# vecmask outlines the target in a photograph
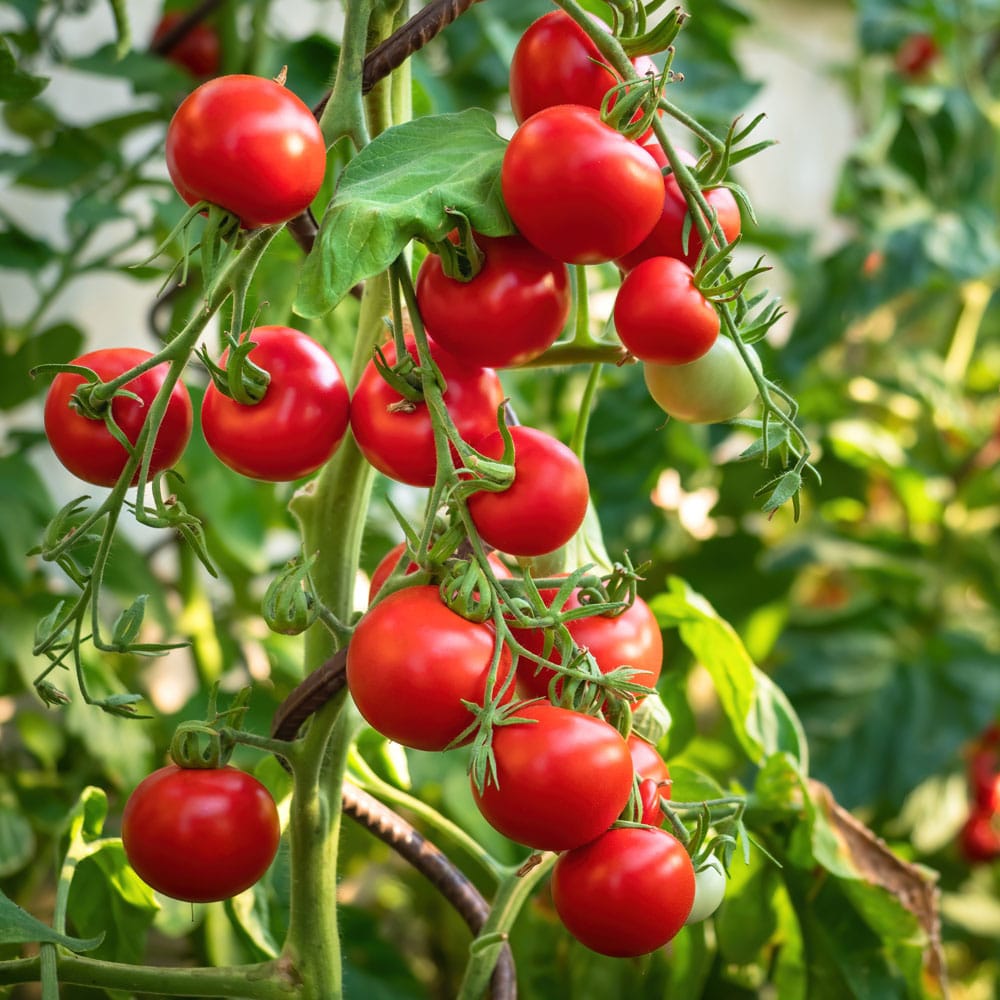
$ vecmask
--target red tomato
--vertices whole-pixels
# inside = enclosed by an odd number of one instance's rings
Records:
[[[369,590],[368,600],[370,605],[384,584],[396,567],[408,547],[404,541],[394,546],[378,564],[372,574]],[[509,570],[497,556],[491,553],[488,559],[494,574],[499,579],[508,578],[512,576]],[[416,563],[410,562],[405,571],[406,576],[412,573],[418,568]]]
[[[560,9],[544,14],[527,28],[515,48],[511,61],[509,86],[512,109],[517,122],[521,123],[543,108],[564,104],[585,105],[599,110],[607,91],[619,83],[619,78],[587,34],[570,16]],[[641,75],[653,62],[646,57],[641,57],[632,61]],[[607,30],[603,22],[593,16],[594,23]]]
[[[222,462],[246,477],[273,482],[291,481],[311,474],[328,460],[342,440],[349,423],[349,393],[336,361],[317,343],[303,332],[281,326],[256,327],[245,336],[256,343],[248,358],[272,376],[262,400],[255,404],[241,404],[209,384],[202,404],[201,421],[207,443]],[[222,357],[220,364],[224,368],[228,351]]]
[[[524,426],[515,426],[510,428],[514,444],[514,479],[505,490],[498,492],[480,491],[469,497],[468,508],[470,516],[483,540],[502,552],[518,556],[537,556],[557,549],[570,540],[583,523],[588,504],[589,486],[583,465],[572,451],[554,437],[536,429]],[[474,445],[486,457],[499,459],[503,453],[503,438],[497,429]]]
[[[635,682],[651,687],[655,685],[662,669],[663,653],[662,635],[657,622],[647,603],[639,596],[626,611],[616,616],[595,615],[570,620],[565,624],[576,646],[590,651],[603,674],[622,666],[630,666],[641,672],[634,676]],[[526,697],[546,697],[555,671],[529,659],[517,663],[518,681]],[[512,629],[514,637],[532,652],[543,655],[546,635],[544,629]],[[561,610],[569,610],[579,607],[578,591],[573,591]],[[556,590],[544,590],[541,595],[547,603],[555,597]],[[561,662],[560,654],[553,648],[547,657],[553,662]]]
[[[437,586],[412,586],[388,595],[365,614],[353,634],[347,653],[347,682],[357,707],[371,726],[386,737],[414,749],[440,751],[451,745],[474,719],[463,701],[483,704],[497,636],[491,626],[468,621],[449,609],[440,599]],[[495,691],[503,683],[512,668],[508,649],[502,649]],[[503,697],[504,702],[511,700],[512,686]]]
[[[552,892],[555,908],[566,929],[587,947],[602,954],[617,957],[632,957],[650,953],[670,941],[680,930],[691,911],[695,893],[695,877],[691,860],[682,844],[672,834],[660,829],[622,827],[608,830],[593,841],[564,854],[556,862],[552,875]]]
[[[1000,811],[1000,763],[996,750],[989,746],[977,749],[970,757],[968,767],[969,786],[976,806],[985,811],[994,812]]]
[[[197,22],[176,42],[164,53],[164,57],[184,69],[192,75],[201,78],[215,75],[218,71],[220,63],[220,45],[218,33],[214,28],[203,22]],[[188,15],[186,11],[172,11],[164,14],[155,29],[151,39],[151,44],[155,44]]]
[[[124,447],[112,436],[103,420],[87,418],[72,407],[71,400],[74,392],[85,380],[81,375],[65,372],[57,375],[49,388],[44,407],[44,426],[51,447],[63,465],[82,480],[100,486],[114,486],[130,457]],[[193,420],[191,403],[186,388],[179,380],[171,391],[165,414],[158,429],[149,471],[151,476],[174,465],[182,455],[190,436]],[[163,362],[126,383],[125,390],[138,396],[138,400],[118,396],[111,401],[111,412],[117,425],[133,445],[138,439],[151,405],[164,382],[170,366]],[[151,358],[150,352],[131,348],[106,348],[84,354],[70,363],[92,369],[104,381],[110,381]],[[132,485],[139,481],[137,469]]]
[[[690,363],[708,352],[718,335],[720,328],[720,318],[712,304],[696,287],[692,271],[684,262],[671,257],[653,257],[641,262],[625,276],[616,296],[613,315],[615,327],[624,346],[638,359],[665,365]]]
[[[374,467],[391,478],[414,486],[427,487],[433,485],[437,468],[431,420],[425,402],[403,405],[403,399],[382,377],[372,361],[366,368],[354,392],[351,409],[351,427],[360,450]],[[462,438],[472,444],[495,428],[497,411],[504,398],[502,386],[494,370],[461,363],[437,345],[430,341],[431,355],[446,380],[445,404]],[[382,348],[388,364],[393,365],[396,358],[395,345],[389,342]],[[408,351],[416,359],[417,355],[415,343],[408,341]]]
[[[638,789],[641,808],[639,821],[645,825],[654,826],[660,826],[665,817],[660,801],[661,791],[656,781],[651,778],[646,778],[639,782]]]
[[[647,363],[643,365],[644,378],[651,397],[664,412],[677,419],[691,423],[705,423],[724,422],[735,418],[758,396],[756,383],[733,342],[728,336],[719,336],[703,356],[685,365],[662,365]],[[757,355],[750,346],[751,357],[759,369]]]
[[[625,271],[631,270],[641,262],[652,257],[675,257],[693,268],[704,244],[696,226],[691,224],[685,251],[684,226],[688,211],[688,205],[672,171],[664,180],[664,197],[659,218],[646,238],[635,248],[618,257],[616,263]],[[703,193],[708,204],[716,213],[727,242],[731,241],[741,233],[741,220],[738,203],[730,190],[724,187],[705,189]],[[668,162],[665,154],[657,141],[651,140],[643,146],[661,168],[667,168]],[[689,166],[696,162],[693,156],[681,150],[681,157]]]
[[[997,822],[997,817],[993,812],[976,808],[968,817],[960,832],[959,839],[959,847],[962,857],[969,863],[983,863],[993,861],[1000,856],[1000,827]]]
[[[925,76],[930,69],[940,56],[940,51],[934,38],[926,33],[916,33],[906,37],[901,43],[896,51],[894,60],[895,66],[900,75],[911,80]]]
[[[242,226],[248,229],[285,222],[306,210],[319,191],[326,169],[326,151],[322,133],[310,109],[292,92],[273,80],[249,75],[227,75],[206,82],[193,91],[180,105],[168,127],[165,152],[169,174],[180,196],[190,205],[202,200],[219,205],[239,218]]]
[[[496,762],[496,783],[489,777],[481,794],[473,787],[473,795],[482,814],[495,829],[515,841],[538,850],[566,850],[592,840],[610,827],[628,803],[632,786],[632,766],[627,745],[619,733],[604,720],[542,702],[534,702],[517,709],[516,718],[536,721],[505,724],[494,729],[492,744]]]
[[[520,365],[542,354],[560,335],[569,313],[571,299],[567,267],[544,254],[519,236],[493,238],[475,237],[486,258],[482,268],[472,280],[465,282],[445,276],[438,255],[427,255],[420,268],[416,285],[418,307],[429,334],[436,342],[464,362],[481,366],[508,367]]]
[[[501,169],[502,194],[517,229],[534,245],[555,259],[577,264],[595,264],[631,253],[649,234],[663,211],[664,180],[651,152],[603,123],[597,110],[579,105],[560,105],[540,110],[516,130],[506,150]]]
[[[667,799],[671,797],[670,774],[669,769],[654,746],[635,733],[631,733],[627,740],[636,775],[642,780],[651,779],[660,787],[660,794]]]
[[[249,888],[264,875],[276,854],[280,837],[280,824],[274,801],[265,787],[254,777],[229,766],[217,769],[184,769],[172,764],[151,773],[137,786],[126,803],[122,818],[122,839],[127,859],[141,879],[157,891],[176,899],[193,902],[208,902],[229,898]]]

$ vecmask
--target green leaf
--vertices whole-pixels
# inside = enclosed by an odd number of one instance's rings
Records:
[[[52,505],[44,480],[23,455],[14,454],[0,459],[0,508],[3,512],[4,530],[0,535],[0,579],[20,584],[28,579],[30,571],[25,559],[26,548],[40,535],[53,512]],[[0,394],[4,387],[2,383],[4,368],[0,353]],[[5,624],[4,631],[9,632],[9,618]]]
[[[79,354],[84,340],[84,333],[71,323],[59,323],[22,342],[11,354],[0,352],[0,409],[9,410],[44,392],[47,386],[45,380],[34,380],[29,373],[34,367],[47,361],[62,360],[68,361]],[[3,249],[0,239],[0,255]]]
[[[36,846],[34,833],[28,821],[19,811],[0,805],[0,877],[5,877],[13,874],[27,865],[32,859]]]
[[[425,117],[388,129],[362,150],[344,170],[335,196],[328,206],[313,250],[305,262],[296,309],[304,317],[319,317],[334,307],[357,283],[385,270],[413,238],[440,242],[454,226],[454,213],[466,215],[475,231],[491,236],[507,235],[514,231],[500,195],[500,167],[507,142],[496,133],[494,117],[484,110],[474,108],[461,113]]]
[[[58,933],[19,907],[0,890],[0,944],[17,944],[47,942],[58,943],[76,953],[91,951],[101,943],[103,934],[90,939],[72,937]]]
[[[17,67],[16,59],[5,37],[0,36],[0,101],[12,101],[30,100],[42,92],[49,83],[49,78],[35,76]]]
[[[53,259],[55,252],[47,243],[32,236],[7,221],[5,230],[0,233],[0,267],[34,271],[38,271]]]

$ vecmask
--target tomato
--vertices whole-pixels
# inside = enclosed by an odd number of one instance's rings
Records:
[[[623,270],[629,271],[646,259],[665,256],[677,258],[694,267],[703,246],[703,240],[692,220],[686,245],[684,239],[684,224],[689,211],[687,203],[673,172],[664,177],[664,197],[659,218],[646,238],[632,250],[620,256],[616,262]],[[702,192],[710,208],[714,210],[728,243],[741,233],[741,220],[738,203],[730,190],[724,187],[713,187]],[[657,141],[651,139],[643,147],[662,169],[668,166],[667,157]],[[681,158],[690,166],[697,160],[685,151],[680,151]]]
[[[463,701],[483,704],[496,641],[495,633],[491,625],[467,621],[442,603],[435,585],[412,586],[389,594],[361,617],[347,649],[347,683],[358,709],[371,726],[386,737],[416,750],[443,750],[454,742],[474,719]],[[508,649],[502,648],[495,690],[501,686],[512,668]],[[513,693],[511,686],[501,700],[509,702]]]
[[[940,51],[934,37],[926,33],[914,33],[903,39],[895,53],[894,62],[897,72],[906,79],[912,80],[924,77],[940,56]]]
[[[718,335],[720,328],[720,318],[712,304],[697,288],[692,271],[684,262],[671,257],[653,257],[640,263],[626,275],[617,293],[613,313],[615,327],[623,345],[639,360],[667,365],[691,363],[708,352]]]
[[[372,603],[386,581],[395,569],[408,547],[404,541],[394,546],[378,564],[372,574],[369,589],[368,602]],[[494,553],[489,553],[488,560],[494,574],[498,579],[510,578],[513,574]],[[414,572],[419,568],[416,563],[410,562],[405,571],[406,576]]]
[[[540,355],[557,339],[569,315],[571,299],[567,267],[543,253],[519,236],[492,238],[477,236],[476,241],[486,257],[479,273],[467,283],[444,275],[439,256],[430,253],[421,264],[416,285],[417,303],[430,337],[462,361],[481,366],[506,367],[521,365]]]
[[[617,957],[632,957],[650,953],[674,938],[691,912],[695,893],[695,876],[691,859],[681,843],[665,830],[636,827],[622,827],[609,830],[596,839],[561,856],[553,868],[551,885],[555,908],[566,929],[587,947],[602,954]]]
[[[685,923],[690,924],[702,922],[717,911],[725,895],[727,878],[721,862],[716,856],[710,855],[699,870],[695,872],[695,896],[693,905]]]
[[[991,811],[977,808],[969,815],[959,834],[959,849],[964,860],[970,863],[983,863],[993,861],[1000,856],[1000,824],[998,824],[996,814]]]
[[[671,795],[670,776],[669,769],[653,745],[633,732],[629,736],[627,741],[636,775],[642,780],[651,779],[659,786],[661,796],[669,799]]]
[[[646,385],[653,399],[668,415],[690,423],[710,423],[727,421],[736,418],[757,396],[757,387],[735,344],[728,336],[719,336],[705,355],[686,365],[660,365],[648,363],[643,365]],[[751,357],[759,371],[759,361],[752,347],[748,346]]]
[[[496,762],[496,782],[489,776],[481,794],[473,784],[473,796],[483,816],[497,830],[512,840],[538,850],[566,850],[592,840],[610,827],[628,803],[632,786],[632,766],[627,745],[619,733],[604,720],[539,701],[526,704],[517,710],[514,718],[535,721],[507,723],[494,729],[492,745]]]
[[[426,487],[433,485],[437,467],[432,425],[426,404],[421,401],[409,405],[382,377],[374,363],[369,362],[353,394],[351,408],[351,427],[360,450],[374,467],[392,479],[415,486]],[[472,444],[497,427],[497,411],[504,398],[502,386],[494,370],[463,364],[431,341],[430,352],[447,383],[444,402],[462,438]],[[395,344],[389,343],[381,347],[389,365],[396,363]],[[408,352],[416,359],[416,345],[408,340]]]
[[[547,255],[569,263],[594,264],[620,257],[634,250],[651,231],[661,213],[664,194],[663,176],[649,150],[630,140],[601,121],[598,110],[580,105],[560,105],[540,110],[516,130],[505,153],[501,170],[502,195],[513,221],[522,235]]]
[[[248,358],[272,376],[261,401],[245,405],[223,394],[213,383],[208,386],[202,403],[201,420],[207,444],[223,463],[244,476],[264,481],[279,482],[295,480],[311,474],[329,459],[343,438],[349,423],[349,394],[339,367],[326,351],[308,335],[284,326],[256,327],[244,336],[256,343]],[[219,363],[224,368],[228,350]]]
[[[123,810],[121,835],[126,856],[139,877],[155,890],[176,899],[193,902],[207,902],[225,899],[245,891],[264,875],[277,852],[280,836],[279,816],[269,791],[255,777],[229,766],[215,769],[186,769],[170,764],[150,774],[134,789]]]
[[[977,807],[992,812],[1000,811],[1000,774],[997,769],[1000,764],[995,748],[978,748],[970,757],[968,767],[969,784],[973,799]]]
[[[588,505],[589,485],[583,465],[572,450],[555,438],[539,430],[524,426],[513,426],[510,431],[514,444],[514,480],[501,492],[479,491],[468,498],[469,515],[483,540],[502,552],[518,556],[537,556],[553,551],[568,542],[582,525]],[[475,447],[485,456],[498,459],[503,455],[503,441],[500,431],[496,430],[476,443]]]
[[[111,435],[103,419],[87,418],[72,407],[71,399],[76,388],[86,381],[82,375],[65,372],[56,375],[48,391],[44,408],[44,426],[50,445],[62,464],[81,480],[100,486],[114,486],[130,457],[125,448]],[[157,433],[149,471],[150,476],[173,466],[180,458],[190,437],[193,420],[192,407],[186,388],[179,380],[172,388],[165,413]],[[169,365],[163,362],[126,383],[124,389],[140,398],[114,397],[110,411],[117,425],[133,445],[138,439],[150,408],[168,373]],[[151,358],[150,352],[132,348],[104,348],[82,355],[70,363],[92,369],[104,381],[110,381]],[[139,473],[137,469],[131,485],[137,485]]]
[[[599,110],[607,91],[619,83],[619,78],[587,34],[570,16],[561,10],[555,10],[544,15],[529,25],[516,46],[511,60],[509,88],[512,108],[516,121],[521,123],[543,108],[564,104],[585,105]],[[653,63],[646,56],[632,61],[640,75]],[[593,16],[594,23],[607,30],[603,22]]]
[[[218,33],[214,28],[203,22],[196,22],[182,37],[163,53],[164,57],[196,77],[207,77],[215,75],[218,71],[220,63],[220,45]],[[172,11],[164,14],[155,29],[150,43],[154,45],[186,17],[187,13],[183,11]]]
[[[322,133],[310,109],[292,92],[273,80],[240,74],[219,77],[202,84],[181,103],[168,126],[165,155],[169,174],[180,196],[191,206],[202,200],[219,205],[239,218],[242,226],[248,229],[285,222],[306,210],[319,191],[326,169],[326,151]]]
[[[653,778],[643,778],[638,785],[638,791],[640,803],[640,808],[639,822],[651,826],[660,826],[665,818],[660,799],[661,795],[658,783]]]
[[[629,666],[640,672],[633,677],[635,682],[650,687],[655,685],[662,669],[663,653],[662,635],[654,615],[646,602],[638,595],[633,604],[618,616],[596,615],[569,620],[566,626],[577,647],[590,651],[603,674],[622,666]],[[546,697],[555,671],[530,660],[524,660],[517,663],[518,681],[526,697]],[[546,637],[544,629],[512,629],[514,637],[532,652],[543,655]],[[573,591],[561,609],[567,611],[579,607],[578,591]],[[555,597],[556,590],[544,590],[541,595],[547,603]],[[553,648],[547,656],[553,662],[561,662],[560,653]]]

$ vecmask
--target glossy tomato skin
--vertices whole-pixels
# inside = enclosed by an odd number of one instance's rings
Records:
[[[274,801],[265,787],[253,776],[228,766],[215,769],[184,769],[172,764],[151,773],[138,785],[126,803],[122,819],[122,839],[128,860],[139,876],[155,890],[176,899],[193,902],[206,902],[226,899],[247,889],[264,875],[276,854],[280,837],[280,824]]]
[[[480,491],[469,497],[468,508],[470,516],[483,540],[502,552],[519,556],[537,556],[557,549],[570,540],[582,524],[587,510],[589,487],[584,467],[573,451],[557,439],[539,430],[524,426],[510,427],[514,445],[514,479],[505,490],[498,492]],[[485,456],[499,459],[503,453],[503,439],[498,429],[474,445]]]
[[[704,243],[696,227],[692,221],[686,245],[684,239],[684,224],[689,211],[686,200],[672,172],[664,178],[664,197],[659,218],[650,232],[642,242],[630,251],[620,256],[616,262],[623,271],[629,271],[643,261],[653,257],[674,257],[694,268]],[[702,191],[707,203],[716,213],[727,242],[731,242],[741,231],[741,217],[735,197],[727,187],[716,187]],[[649,140],[643,147],[654,159],[661,169],[668,166],[667,157],[657,141]],[[681,157],[689,166],[697,162],[691,154],[681,151]]]
[[[496,760],[497,783],[489,777],[481,794],[473,787],[473,795],[482,814],[493,827],[512,840],[538,850],[567,850],[598,837],[616,820],[628,802],[632,786],[632,764],[625,741],[613,727],[601,719],[539,701],[519,707],[515,717],[535,722],[507,724],[494,728],[493,745]]]
[[[363,373],[352,396],[351,425],[357,443],[368,462],[388,477],[412,486],[427,487],[433,485],[437,468],[432,425],[426,404],[422,401],[401,408],[402,398],[382,377],[374,363],[370,362]],[[501,383],[493,369],[463,364],[431,340],[431,354],[447,383],[444,402],[462,438],[472,444],[497,427],[497,411],[504,398]],[[396,362],[395,346],[390,342],[381,347],[390,366]],[[416,359],[416,346],[408,340],[408,352]]]
[[[312,474],[331,457],[343,438],[349,423],[349,393],[339,367],[326,351],[308,335],[284,326],[263,326],[252,329],[246,337],[256,343],[248,358],[271,375],[264,397],[257,404],[242,404],[220,392],[212,383],[207,388],[201,409],[201,421],[207,444],[224,464],[248,478],[274,482],[291,481]],[[219,364],[224,367],[228,351]]]
[[[651,826],[660,826],[665,818],[660,801],[661,793],[657,782],[650,778],[640,780],[638,787],[640,806],[640,823]]]
[[[193,76],[200,78],[212,76],[218,72],[220,64],[220,43],[218,33],[213,27],[203,22],[198,22],[164,53],[164,57],[187,71]],[[154,45],[186,17],[186,12],[177,10],[165,13],[155,28],[150,42]]]
[[[669,768],[653,745],[633,732],[629,735],[627,742],[632,760],[635,773],[642,780],[651,779],[659,786],[661,796],[669,799],[671,795],[670,776]]]
[[[670,941],[685,923],[694,903],[695,877],[691,860],[681,843],[665,830],[633,827],[610,829],[595,840],[562,855],[554,866],[551,883],[554,906],[566,929],[587,947],[602,954],[617,957],[636,957],[653,951]]]
[[[462,700],[483,704],[497,636],[491,626],[466,620],[442,603],[436,586],[417,585],[391,593],[372,607],[361,619],[348,646],[346,680],[357,707],[371,726],[383,735],[412,749],[441,751],[453,743],[474,719]],[[510,652],[503,647],[497,677],[498,690],[511,670]],[[503,702],[511,700],[513,684],[504,694]]]
[[[660,365],[649,363],[643,365],[644,380],[653,399],[668,415],[690,423],[724,422],[736,418],[757,396],[756,385],[732,340],[726,336],[719,336],[705,355],[686,365]],[[752,358],[759,367],[756,353],[748,346]]]
[[[202,200],[219,205],[239,218],[242,227],[248,229],[285,222],[307,209],[323,183],[326,166],[326,150],[322,134],[311,110],[290,90],[270,79],[240,74],[218,77],[199,86],[180,105],[168,126],[165,155],[169,174],[180,196],[190,205]]]
[[[477,276],[466,282],[448,277],[443,271],[440,257],[430,253],[421,264],[416,283],[417,302],[429,335],[441,346],[465,363],[496,368],[515,367],[539,356],[557,339],[568,317],[571,303],[567,265],[544,254],[517,235],[497,238],[477,236],[476,241],[486,258]]]
[[[683,261],[670,257],[653,257],[641,262],[625,276],[617,293],[613,312],[615,327],[623,344],[633,356],[641,360],[666,365],[691,363],[707,353],[719,334],[720,318],[715,309],[696,286],[693,273]]]
[[[501,170],[502,194],[512,219],[523,237],[554,259],[576,264],[595,264],[631,253],[650,232],[662,212],[664,192],[663,176],[649,151],[603,123],[597,110],[580,105],[559,105],[538,111],[515,131],[505,153]]]
[[[574,104],[587,106],[600,110],[606,93],[620,81],[618,77],[585,31],[563,10],[554,10],[540,17],[529,26],[519,40],[511,59],[509,88],[512,108],[516,120],[520,124],[544,108],[562,104]],[[594,17],[594,23],[607,30],[603,22]]]
[[[637,596],[634,602],[627,610],[616,616],[595,615],[569,620],[566,626],[577,647],[589,650],[603,674],[622,666],[630,666],[639,672],[634,677],[634,682],[653,688],[661,673],[663,658],[662,634],[649,606],[641,597]],[[528,659],[517,663],[519,686],[526,697],[546,697],[555,672]],[[540,655],[544,653],[545,629],[512,629],[515,638],[531,651]],[[579,607],[578,591],[573,591],[561,609],[567,611]],[[547,603],[555,597],[556,590],[543,590],[541,596]],[[553,648],[547,657],[554,662],[561,662],[560,653]]]
[[[44,425],[50,445],[62,464],[80,479],[98,486],[113,486],[130,458],[125,449],[109,432],[104,421],[85,417],[70,406],[73,391],[86,380],[80,375],[64,372],[57,375],[49,388],[44,407]],[[172,389],[165,414],[157,433],[150,466],[150,476],[173,466],[180,458],[189,439],[193,421],[192,405],[186,389],[179,380]],[[111,409],[115,421],[132,445],[137,441],[149,410],[168,373],[168,365],[163,363],[139,375],[124,386],[125,390],[138,396],[141,401],[119,396],[113,399]],[[106,348],[87,353],[70,363],[93,369],[103,381],[108,381],[153,357],[148,351],[131,348]],[[138,482],[138,469],[131,484]]]
[[[407,546],[405,542],[401,542],[391,548],[378,564],[372,574],[370,582],[368,600],[371,604],[400,561],[406,551]],[[491,553],[488,559],[494,574],[499,579],[511,578],[512,573],[495,554]],[[405,571],[406,575],[415,572],[418,568],[416,563],[410,562]]]

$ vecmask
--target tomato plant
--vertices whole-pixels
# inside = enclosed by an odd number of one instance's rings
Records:
[[[459,359],[470,364],[500,368],[523,365],[542,354],[559,336],[570,312],[570,293],[566,265],[545,255],[519,236],[491,238],[478,236],[477,241],[485,257],[480,271],[470,280],[464,281],[445,275],[440,257],[430,253],[421,265],[415,292],[422,317],[432,339]]]
[[[308,335],[288,327],[266,326],[253,328],[244,338],[255,344],[248,355],[250,361],[268,373],[269,380],[261,401],[247,405],[223,394],[216,384],[209,384],[202,403],[201,422],[207,443],[221,461],[244,476],[269,481],[289,481],[310,475],[329,459],[347,431],[350,407],[348,389],[338,366],[326,351]],[[220,360],[224,367],[228,352]]]
[[[503,552],[513,555],[532,556],[548,553],[567,543],[583,523],[589,497],[586,473],[578,457],[559,440],[535,428],[516,426],[509,429],[514,445],[514,479],[506,488],[498,492],[481,491],[473,494],[468,501],[469,514],[484,541]],[[502,458],[504,445],[501,431],[497,430],[476,442],[477,449],[488,458]]]
[[[381,374],[373,360],[366,367],[354,391],[351,401],[351,427],[359,448],[372,465],[390,478],[415,486],[428,487],[434,483],[437,467],[433,427],[426,402],[406,400]],[[493,369],[464,364],[431,342],[430,353],[446,381],[444,402],[462,438],[471,443],[481,438],[496,427],[497,410],[503,399],[503,389]],[[386,362],[391,366],[397,359],[395,344],[387,344],[382,348]],[[408,343],[408,352],[416,360],[418,354],[413,340]]]
[[[557,914],[571,934],[592,950],[615,957],[632,957],[650,953],[674,938],[690,914],[695,896],[695,876],[691,860],[680,841],[664,830],[625,827],[608,830],[599,837],[560,856],[552,872],[552,894]]]
[[[368,598],[369,604],[373,602],[384,584],[395,570],[407,549],[406,542],[401,542],[392,547],[379,562],[372,573],[369,586]],[[488,560],[492,571],[497,578],[511,578],[511,572],[495,553],[489,553]],[[405,570],[406,575],[416,572],[418,568],[417,563],[409,562]]]
[[[597,110],[580,105],[561,105],[540,110],[517,129],[504,155],[501,178],[504,201],[516,226],[526,239],[551,257],[574,264],[593,264],[618,258],[634,250],[653,228],[663,206],[663,178],[650,152],[603,123]]]
[[[719,336],[707,352],[695,361],[682,365],[643,364],[645,382],[652,398],[668,415],[690,423],[715,423],[733,419],[749,406],[757,396],[757,387],[735,344],[727,337]],[[752,347],[746,346],[752,360],[757,361]]]
[[[520,707],[512,718],[494,731],[495,773],[480,791],[473,786],[473,795],[480,811],[493,827],[511,839],[537,850],[566,850],[588,842],[609,828],[627,804],[632,786],[632,763],[625,741],[612,726],[598,718],[537,701]]]
[[[99,486],[113,486],[126,467],[130,454],[112,433],[103,418],[85,415],[73,402],[74,393],[86,382],[84,375],[68,371],[57,374],[48,391],[44,411],[45,432],[52,449],[64,466],[80,479]],[[136,445],[154,401],[168,375],[166,364],[155,366],[128,380],[122,388],[126,394],[115,394],[110,403],[111,418],[131,445]],[[180,458],[189,440],[193,419],[191,402],[184,384],[178,381],[172,388],[156,436],[149,465],[150,476],[172,467]],[[90,369],[105,381],[119,377],[152,357],[151,353],[135,348],[104,348],[74,358],[71,364]],[[137,468],[131,485],[138,483],[140,472]]]
[[[690,269],[684,262],[672,257],[653,257],[641,262],[626,275],[617,293],[613,312],[615,328],[624,346],[638,359],[663,365],[684,365],[696,360],[708,352],[719,333],[720,321],[714,307],[699,290]]]
[[[413,586],[390,594],[367,612],[357,627],[347,653],[347,679],[351,694],[361,713],[378,732],[403,745],[424,750],[442,750],[454,742],[472,723],[473,717],[465,703],[482,704],[486,698],[497,639],[491,626],[466,620],[448,608],[441,600],[436,586]],[[509,651],[501,648],[493,691],[508,702],[514,692],[500,690],[511,668]]]
[[[269,792],[255,777],[232,767],[216,768],[183,768],[171,763],[147,776],[130,795],[122,816],[122,841],[131,866],[148,885],[168,896],[189,902],[206,902],[226,899],[245,891],[265,874],[277,851],[281,832],[277,809]]]
[[[215,75],[219,71],[220,61],[220,42],[217,30],[212,26],[202,22],[198,22],[189,28],[183,36],[163,52],[165,57],[187,71],[194,77],[202,78]],[[156,46],[171,30],[179,25],[185,18],[185,11],[171,11],[163,14],[154,30],[151,40],[151,45]]]
[[[191,206],[203,200],[218,205],[236,216],[246,230],[284,222],[304,211],[316,197],[326,172],[326,148],[320,128],[308,107],[291,91],[274,80],[239,74],[219,77],[201,85],[183,100],[171,120],[166,136],[166,161],[170,176],[180,196]]]

